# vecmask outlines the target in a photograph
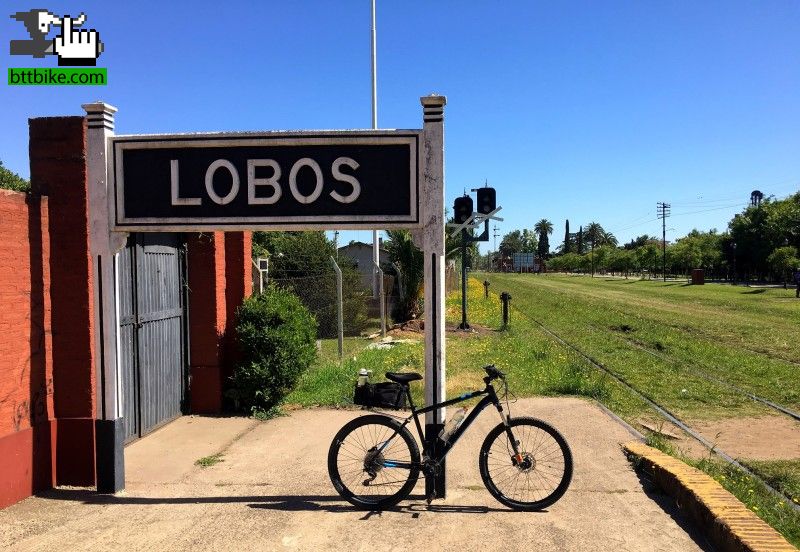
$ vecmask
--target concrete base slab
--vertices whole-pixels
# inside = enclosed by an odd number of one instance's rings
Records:
[[[201,458],[212,455],[226,448],[237,438],[260,423],[256,420],[240,417],[211,417],[190,415],[181,417],[145,437],[134,442],[125,448],[125,470],[126,482],[129,487],[138,483],[156,484],[177,483],[197,469],[195,462]]]
[[[199,424],[206,420],[167,427],[126,449],[126,465],[130,475],[126,492],[112,497],[85,491],[56,490],[43,496],[31,498],[0,512],[0,548],[94,550],[101,548],[172,550],[492,550],[693,551],[705,549],[702,540],[690,534],[668,499],[648,496],[619,446],[630,439],[628,431],[591,403],[577,399],[525,399],[511,405],[512,414],[537,416],[550,422],[564,434],[575,456],[574,481],[564,497],[545,512],[534,513],[513,512],[496,502],[483,487],[478,470],[478,450],[487,432],[500,421],[493,411],[485,411],[448,458],[448,497],[427,506],[423,500],[424,482],[420,480],[413,499],[402,502],[397,510],[380,513],[357,511],[336,494],[327,476],[326,460],[329,443],[339,427],[362,412],[339,410],[303,410],[265,423],[239,419],[214,419],[209,426],[231,424],[227,432],[220,430],[217,451],[207,439],[204,447],[178,447],[175,442],[196,431],[195,443],[207,437]],[[223,461],[205,469],[193,465],[196,458],[221,451]]]

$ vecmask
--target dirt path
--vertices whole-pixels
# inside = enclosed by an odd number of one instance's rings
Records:
[[[58,490],[0,511],[0,548],[16,550],[233,550],[530,550],[692,551],[702,549],[679,523],[679,516],[670,506],[662,506],[642,490],[642,485],[618,446],[632,436],[593,404],[577,399],[522,399],[512,406],[512,413],[539,416],[559,428],[570,443],[575,459],[575,478],[565,497],[544,513],[511,512],[499,504],[484,489],[477,469],[477,453],[485,433],[499,421],[494,413],[486,411],[452,453],[448,463],[449,496],[428,508],[420,498],[404,502],[398,510],[379,514],[354,510],[334,493],[326,472],[327,447],[336,430],[360,412],[336,410],[303,410],[286,417],[251,426],[234,421],[229,432],[217,434],[217,450],[223,450],[222,462],[202,470],[192,460],[211,453],[207,437],[196,450],[181,436],[190,431],[203,435],[201,418],[183,418],[133,446],[140,450],[128,453],[128,490],[118,497],[102,497],[88,491]],[[171,459],[188,457],[178,466]]]

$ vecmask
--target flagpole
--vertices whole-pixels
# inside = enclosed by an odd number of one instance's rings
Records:
[[[376,0],[371,0],[371,74],[372,96],[372,129],[378,129],[377,116],[377,89],[376,80],[377,74],[376,35]],[[373,230],[373,258],[374,266],[380,264],[379,241],[379,230]],[[377,280],[377,273],[374,274],[373,281],[373,297],[377,298],[379,291],[379,284]]]

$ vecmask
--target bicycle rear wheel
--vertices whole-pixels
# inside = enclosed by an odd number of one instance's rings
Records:
[[[528,416],[510,420],[509,428],[517,443],[519,454],[515,454],[504,424],[499,424],[487,436],[480,450],[479,463],[480,474],[487,489],[499,502],[515,510],[531,511],[540,510],[553,504],[565,493],[571,481],[573,469],[572,455],[567,442],[556,429],[543,421]]]
[[[410,432],[394,419],[380,415],[367,415],[351,421],[338,432],[331,443],[328,456],[328,469],[330,478],[337,492],[350,503],[360,508],[378,510],[393,506],[410,494],[418,480],[420,468],[420,456],[418,446]]]

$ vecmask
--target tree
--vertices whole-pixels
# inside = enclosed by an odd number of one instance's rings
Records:
[[[317,319],[319,337],[336,337],[338,330],[336,280],[331,259],[336,253],[333,243],[320,231],[300,232],[253,232],[253,257],[269,255],[270,261],[269,280],[295,293]],[[345,334],[356,335],[367,325],[366,293],[362,285],[361,276],[354,264],[340,256],[338,263],[342,271],[343,289],[343,314]]]
[[[613,247],[617,247],[618,241],[614,234],[610,232],[606,231],[602,231],[599,237],[598,241],[598,245],[607,245]]]
[[[538,235],[538,242],[537,252],[540,257],[544,259],[549,255],[549,242],[548,235],[552,234],[553,230],[553,225],[548,219],[542,219],[534,225],[534,230]]]
[[[387,230],[389,240],[385,245],[392,263],[400,266],[403,299],[396,303],[393,317],[396,322],[404,322],[421,314],[421,305],[419,299],[419,289],[423,281],[424,273],[423,266],[424,260],[422,251],[412,242],[411,233],[407,230]]]
[[[536,251],[537,245],[535,234],[529,230],[526,229],[522,231],[515,230],[505,235],[502,240],[499,249],[501,253],[504,257],[509,257],[516,253],[532,253]]]
[[[659,240],[646,234],[638,237],[632,240],[624,245],[624,249],[629,250],[634,250],[645,245],[650,242],[658,241]]]
[[[798,260],[798,252],[796,248],[791,246],[786,246],[775,249],[768,257],[768,262],[773,271],[783,281],[785,289],[786,283],[792,272],[795,268],[800,267],[800,260]]]
[[[576,253],[580,255],[583,255],[584,234],[582,226],[580,227],[579,228],[579,232],[577,233],[576,240],[577,244]]]
[[[604,229],[602,227],[599,223],[593,222],[589,224],[585,233],[591,244],[591,251],[593,255],[595,248],[596,244],[600,241],[605,233]],[[591,271],[592,277],[594,274],[594,256],[592,256],[592,266]]]
[[[569,221],[570,220],[566,219],[565,230],[565,236],[562,251],[563,255],[571,252],[571,241],[570,234]]]
[[[2,160],[0,160],[0,189],[6,189],[23,192],[30,192],[30,182],[21,177],[4,166]]]

